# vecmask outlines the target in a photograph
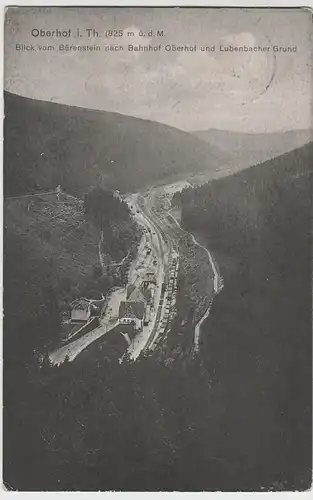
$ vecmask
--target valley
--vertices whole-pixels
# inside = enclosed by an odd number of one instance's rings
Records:
[[[127,303],[129,287],[135,290],[143,290],[148,276],[150,276],[152,297],[145,305],[144,318],[140,327],[128,339],[129,345],[121,361],[126,359],[135,360],[139,357],[141,353],[147,354],[152,353],[163,345],[171,330],[171,324],[177,313],[178,276],[180,263],[180,242],[186,238],[191,240],[192,244],[202,250],[207,256],[207,264],[212,270],[211,277],[207,278],[213,283],[208,287],[208,296],[203,298],[207,305],[201,316],[194,325],[194,338],[191,353],[198,353],[201,326],[209,314],[214,297],[223,287],[223,280],[209,251],[197,242],[194,237],[181,228],[178,222],[172,215],[170,210],[173,193],[189,184],[186,180],[177,183],[151,188],[147,191],[120,197],[127,204],[134,220],[142,230],[142,237],[137,250],[136,256],[130,264],[127,281],[124,288],[111,289],[106,299],[106,304],[101,313],[99,326],[77,339],[73,336],[70,343],[59,347],[49,354],[51,362],[58,365],[66,360],[72,361],[92,343],[113,330],[116,335],[124,334],[121,328],[123,321],[119,315],[120,303]]]
[[[248,150],[251,137],[239,138],[247,147],[236,153],[235,134],[208,133],[211,144],[171,127],[114,113],[98,112],[8,95],[7,108],[15,119],[6,123],[7,160],[5,186],[4,299],[4,450],[5,454],[4,473],[6,488],[22,490],[93,491],[105,490],[152,491],[225,491],[304,490],[310,486],[311,434],[311,221],[312,143],[270,159],[267,155],[305,139],[302,132],[275,138],[265,153],[267,161],[245,169],[244,157],[257,152],[258,137]],[[234,164],[228,154],[234,148]]]

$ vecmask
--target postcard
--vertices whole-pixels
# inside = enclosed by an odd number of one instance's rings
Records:
[[[312,247],[312,12],[305,8],[71,7],[8,7],[5,14],[4,81],[4,298],[3,470],[4,488],[19,491],[154,491],[205,492],[304,491],[310,489],[312,476]]]

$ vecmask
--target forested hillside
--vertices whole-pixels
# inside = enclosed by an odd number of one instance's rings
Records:
[[[201,353],[204,361],[208,363],[215,382],[220,384],[220,397],[225,403],[225,413],[220,422],[228,436],[226,444],[229,454],[239,457],[239,449],[243,466],[249,474],[266,481],[270,474],[275,474],[279,480],[294,481],[295,488],[300,487],[301,481],[309,481],[311,476],[311,244],[312,143],[302,148],[222,180],[214,181],[195,190],[187,190],[173,201],[182,205],[182,217],[185,228],[195,233],[213,251],[225,280],[224,290],[214,299],[212,312],[203,328]]]
[[[57,342],[60,328],[60,314],[72,300],[82,295],[105,294],[110,287],[121,282],[122,276],[107,267],[112,262],[118,262],[130,252],[135,252],[138,239],[137,229],[129,215],[128,206],[110,193],[99,189],[95,192],[91,190],[86,195],[85,202],[63,193],[58,195],[54,193],[6,200],[4,210],[4,225],[5,229],[4,248],[4,280],[5,338],[21,344],[23,338],[30,346],[34,340],[37,348],[47,346],[52,341]],[[100,215],[102,224],[97,223],[97,216],[100,221]],[[102,256],[102,264],[100,258],[99,251]],[[94,206],[92,211],[89,206]]]
[[[4,182],[5,196],[11,196],[54,188],[59,184],[69,193],[81,195],[91,186],[96,186],[124,191],[137,190],[149,184],[174,179],[183,174],[207,171],[213,171],[223,163],[225,156],[216,148],[211,147],[192,135],[172,127],[158,123],[109,112],[92,110],[30,99],[5,92],[4,151]]]

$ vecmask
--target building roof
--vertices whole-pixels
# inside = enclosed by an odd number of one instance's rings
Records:
[[[119,318],[127,317],[130,318],[139,319],[143,319],[145,306],[143,302],[131,301],[123,301],[120,303],[119,310]]]
[[[128,301],[140,302],[144,302],[144,303],[149,301],[151,297],[151,293],[146,291],[142,288],[140,288],[140,289],[133,285],[130,285],[127,289],[127,297],[126,297]]]
[[[72,309],[84,310],[88,310],[90,306],[90,302],[87,300],[83,298],[79,299],[77,299],[73,301],[70,305]]]

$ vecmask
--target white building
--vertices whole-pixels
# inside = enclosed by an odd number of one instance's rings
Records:
[[[141,330],[143,326],[144,313],[145,309],[145,305],[143,302],[129,301],[121,301],[119,308],[119,323],[123,325],[133,325],[136,330]]]
[[[85,299],[76,299],[75,301],[71,303],[71,321],[74,322],[79,322],[83,323],[88,321],[91,315],[91,306],[89,301]]]

